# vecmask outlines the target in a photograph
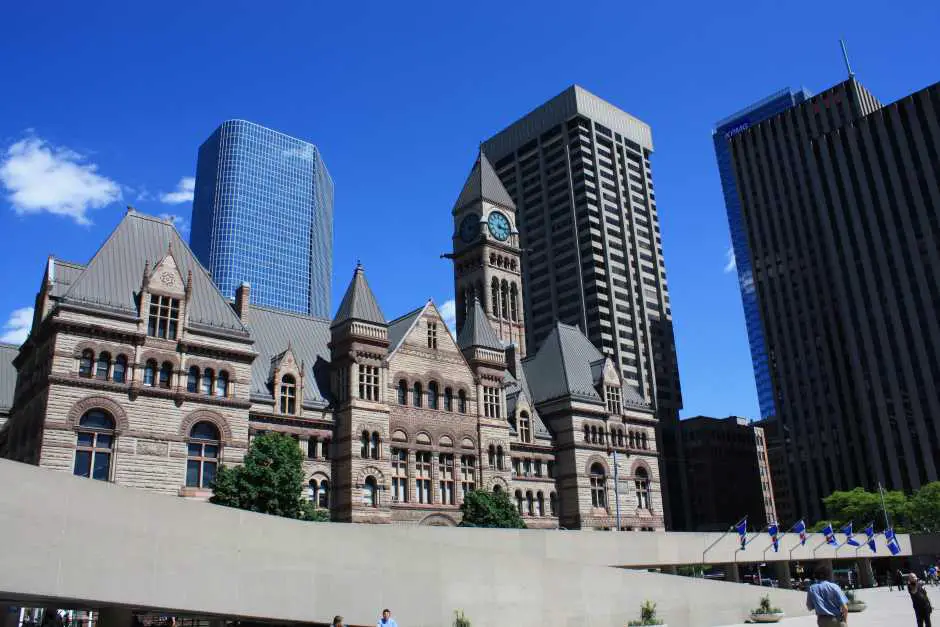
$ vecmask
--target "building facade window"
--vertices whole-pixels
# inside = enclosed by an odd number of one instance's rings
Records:
[[[423,393],[421,384],[418,382],[414,382],[412,389],[412,402],[413,406],[418,407],[422,407],[422,395]]]
[[[444,391],[444,410],[449,412],[453,412],[453,393],[451,388],[447,387]]]
[[[540,517],[545,516],[544,501],[544,496],[543,492],[539,491],[536,496],[536,515]]]
[[[438,349],[437,323],[433,322],[429,322],[427,329],[427,340],[428,348],[433,349]]]
[[[179,318],[179,311],[180,301],[176,298],[151,294],[148,324],[148,336],[171,340],[176,340]]]
[[[145,365],[143,380],[144,385],[152,387],[155,385],[156,379],[157,364],[155,360],[148,360]]]
[[[488,448],[488,466],[491,468],[495,467],[496,459],[496,450],[495,445],[491,444]]]
[[[526,502],[527,506],[526,510],[529,516],[535,516],[535,502],[534,497],[532,491],[526,491]]]
[[[439,454],[439,503],[447,505],[455,505],[455,483],[454,454]]]
[[[93,373],[94,357],[94,351],[87,349],[82,352],[79,363],[79,377],[91,378]]]
[[[368,459],[370,455],[369,456],[370,443],[371,439],[369,431],[363,431],[360,438],[360,457],[363,459]]]
[[[280,385],[279,396],[280,413],[292,415],[296,413],[296,381],[293,375],[287,374],[282,377]]]
[[[497,446],[496,455],[496,465],[498,470],[503,470],[505,469],[503,448],[501,446]]]
[[[307,457],[310,459],[314,459],[318,457],[319,439],[318,437],[309,437],[307,445]]]
[[[309,500],[316,506],[320,508],[328,509],[330,505],[330,488],[329,481],[325,479],[318,482],[316,479],[311,479],[309,483],[308,496]]]
[[[520,516],[524,514],[524,504],[522,492],[518,489],[515,493],[515,497],[517,509]]]
[[[375,478],[371,476],[366,478],[363,486],[362,503],[365,506],[374,508],[378,507],[378,486]]]
[[[200,376],[199,368],[195,366],[191,366],[188,370],[187,383],[187,392],[192,393],[197,393],[198,391]]]
[[[431,503],[431,453],[427,451],[420,451],[415,454],[416,460],[415,466],[416,488],[416,494],[417,502],[423,504],[427,504]]]
[[[438,385],[435,381],[431,381],[428,385],[427,396],[427,405],[429,409],[438,409],[438,391],[439,393]]]
[[[501,283],[500,294],[500,302],[501,304],[500,311],[502,319],[509,319],[508,294],[509,293],[507,281],[503,280]]]
[[[501,416],[500,397],[499,389],[495,387],[483,386],[485,416],[489,418],[498,418]]]
[[[215,396],[220,397],[227,397],[228,395],[229,377],[227,371],[219,371],[215,386]]]
[[[606,508],[607,504],[606,493],[606,475],[603,466],[598,463],[594,463],[590,469],[590,485],[592,506],[595,508]]]
[[[106,352],[103,352],[98,355],[95,371],[95,378],[99,380],[107,380],[110,366],[110,354]]]
[[[621,393],[620,388],[613,386],[605,386],[605,393],[608,413],[616,415],[622,414]]]
[[[374,432],[371,434],[370,447],[370,459],[376,460],[380,458],[381,444],[381,440],[379,432]]]
[[[215,479],[221,444],[218,428],[212,423],[204,421],[195,424],[190,431],[187,449],[187,460],[186,487],[210,488]]]
[[[113,369],[113,381],[119,383],[125,383],[127,374],[127,357],[123,355],[119,355],[115,361]]]
[[[550,492],[550,512],[551,516],[558,516],[558,509],[557,496],[555,492]]]
[[[638,468],[635,474],[635,485],[638,508],[649,510],[650,509],[650,496],[649,477],[647,471],[643,468]]]
[[[399,405],[407,405],[407,382],[403,379],[398,382],[397,394]]]
[[[520,413],[518,424],[519,440],[526,443],[531,442],[531,425],[529,416],[527,412],[524,411]]]
[[[170,389],[172,384],[172,375],[173,365],[169,362],[163,362],[159,372],[159,387],[166,389]]]
[[[379,401],[379,367],[365,364],[358,364],[359,388],[359,398],[364,400],[375,401]]]
[[[461,484],[462,498],[465,499],[470,492],[474,490],[475,486],[475,456],[471,455],[461,455]]]
[[[491,309],[493,317],[499,317],[499,281],[494,277],[491,282]]]
[[[204,395],[211,395],[214,382],[214,372],[211,368],[207,368],[202,372],[201,385],[201,393]]]
[[[464,390],[458,390],[458,412],[462,414],[466,413],[466,400],[467,402],[466,394]]]
[[[512,321],[518,321],[518,310],[517,301],[518,297],[516,284],[514,282],[510,287],[510,316]]]
[[[391,453],[392,477],[392,501],[398,503],[404,503],[408,501],[408,451],[404,449],[392,448]]]
[[[114,447],[115,433],[115,423],[113,419],[107,412],[97,409],[93,409],[86,412],[80,419],[77,434],[76,447],[73,471],[73,475],[104,481],[110,480],[112,453]]]

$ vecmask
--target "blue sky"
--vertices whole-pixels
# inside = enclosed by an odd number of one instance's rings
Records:
[[[0,335],[14,340],[36,293],[46,255],[86,262],[129,205],[150,213],[174,215],[185,231],[191,211],[186,178],[194,176],[197,147],[222,120],[242,117],[318,144],[336,183],[334,309],[360,257],[386,316],[395,317],[432,297],[439,305],[452,298],[451,267],[438,256],[450,246],[450,209],[474,159],[478,143],[575,82],[652,125],[655,148],[653,167],[676,330],[685,414],[757,416],[757,404],[736,278],[726,267],[730,240],[710,138],[713,122],[786,85],[820,90],[846,77],[837,41],[845,36],[856,75],[885,103],[940,80],[940,2],[926,0],[888,5],[872,2],[635,3],[631,2],[504,2],[465,3],[223,2],[157,3],[12,3],[0,21],[0,55],[4,68],[0,107],[0,226],[5,284],[0,293]]]

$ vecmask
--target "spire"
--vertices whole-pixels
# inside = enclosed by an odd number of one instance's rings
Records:
[[[481,146],[475,163],[454,206],[455,211],[459,209],[482,199],[514,211],[515,206],[512,200],[483,151]]]
[[[475,295],[471,311],[464,322],[458,337],[458,346],[463,350],[475,346],[497,350],[504,350],[503,346],[489,322],[477,297]]]
[[[348,287],[331,326],[335,326],[345,321],[354,319],[385,326],[386,320],[378,305],[374,295],[367,282],[362,264],[358,262],[353,277]]]
[[[844,39],[840,39],[840,43],[842,51],[844,61],[848,75],[848,79],[854,78],[854,73],[851,68],[847,52],[846,44]]]

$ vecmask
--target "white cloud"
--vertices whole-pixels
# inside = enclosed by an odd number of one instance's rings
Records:
[[[178,183],[175,191],[160,194],[160,201],[165,204],[180,204],[193,201],[195,185],[195,177],[182,177]]]
[[[454,298],[444,302],[441,306],[439,310],[444,321],[453,336],[456,337],[456,306]]]
[[[13,344],[20,345],[25,341],[29,334],[32,324],[34,309],[33,307],[24,307],[13,311],[7,321],[3,326],[2,333],[0,336],[0,341]]]
[[[728,250],[726,252],[726,262],[724,268],[724,273],[730,273],[736,271],[736,263],[735,254],[733,248],[729,246]]]
[[[86,225],[91,223],[87,211],[109,205],[122,197],[120,184],[97,173],[98,165],[87,162],[83,156],[65,147],[55,146],[38,137],[30,136],[10,146],[0,160],[0,181],[8,193],[8,198],[15,212],[20,215],[47,212],[52,214],[70,217],[80,224]]]
[[[171,222],[182,235],[189,232],[189,223],[183,217],[176,214],[162,213],[157,216],[163,220]]]

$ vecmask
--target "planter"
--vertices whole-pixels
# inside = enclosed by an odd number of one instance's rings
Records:
[[[847,605],[848,612],[853,613],[862,612],[867,608],[867,604],[863,601],[850,601]]]
[[[785,616],[784,612],[777,612],[775,613],[751,613],[750,618],[751,622],[756,623],[775,623],[780,621]]]

